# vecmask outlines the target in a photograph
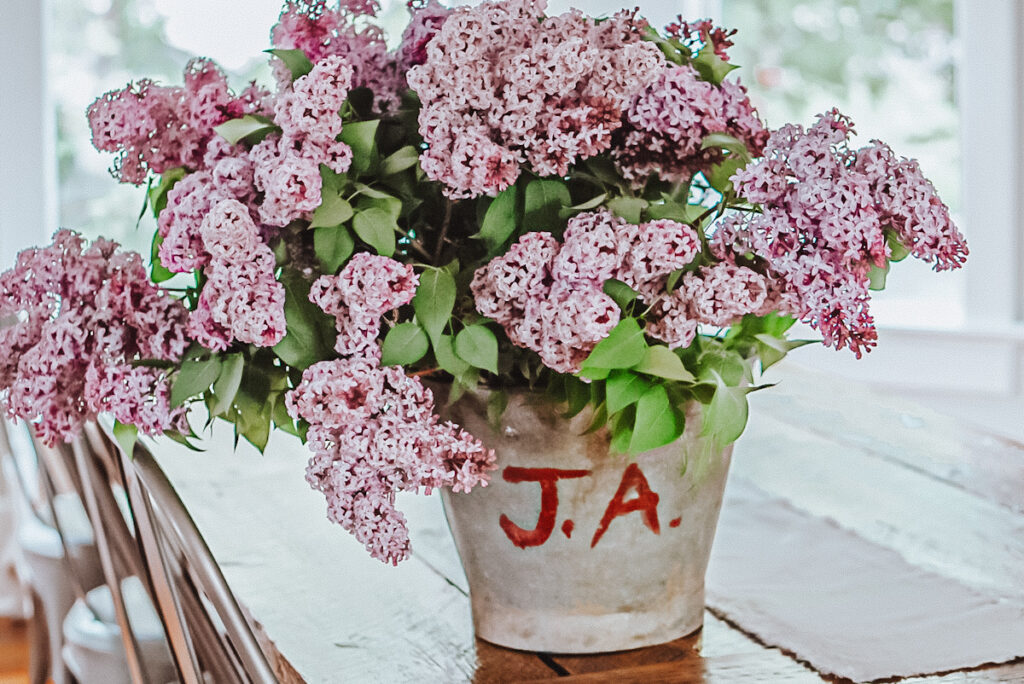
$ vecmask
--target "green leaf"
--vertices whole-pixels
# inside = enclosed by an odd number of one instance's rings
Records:
[[[608,410],[606,402],[601,402],[594,410],[594,411],[590,426],[581,434],[591,434],[606,426],[608,419]]]
[[[685,269],[678,269],[671,272],[668,277],[666,283],[666,291],[670,294],[674,291],[683,274],[686,272]]]
[[[167,194],[179,180],[183,179],[187,175],[187,170],[182,166],[166,170],[160,177],[160,182],[156,185],[149,188],[147,192],[148,203],[152,210],[154,217],[159,217],[160,212],[166,207],[167,201]]]
[[[731,178],[737,171],[745,166],[747,162],[743,158],[731,156],[717,164],[713,165],[710,173],[707,178],[712,187],[722,193],[728,193],[734,190]]]
[[[712,45],[709,43],[702,47],[697,56],[693,59],[692,64],[698,72],[703,80],[708,81],[716,85],[720,85],[725,78],[727,74],[738,67],[722,59],[716,54]]]
[[[325,226],[314,229],[314,251],[323,271],[329,274],[335,274],[353,253],[355,244],[354,240],[349,229],[344,226]]]
[[[634,371],[681,382],[695,382],[696,378],[686,369],[681,359],[666,346],[656,345],[648,348],[643,361],[633,367]]]
[[[636,410],[635,406],[631,406],[612,416],[608,423],[612,438],[610,446],[613,451],[624,454],[629,452],[634,432],[634,425],[636,417]]]
[[[810,344],[816,344],[817,340],[795,340],[791,341],[783,339],[767,334],[758,334],[754,336],[758,343],[758,355],[761,361],[762,370],[765,370],[784,358],[789,351]]]
[[[602,380],[610,376],[611,369],[603,368],[588,368],[584,367],[576,374],[579,378],[583,378],[591,380]]]
[[[629,449],[630,453],[640,453],[672,443],[683,433],[684,421],[672,405],[664,386],[657,385],[647,390],[636,404],[636,417]]]
[[[164,282],[173,278],[175,274],[162,265],[159,255],[159,248],[163,241],[163,237],[158,232],[154,232],[154,236],[151,246],[151,261],[150,278],[153,282],[158,284]]]
[[[905,259],[910,255],[910,250],[901,241],[895,230],[887,228],[884,232],[891,254],[888,260],[890,262],[899,262]]]
[[[415,166],[419,160],[419,154],[415,147],[408,145],[401,148],[384,159],[381,170],[381,175],[386,176],[395,174]]]
[[[419,284],[412,302],[417,319],[429,335],[431,340],[436,341],[443,332],[451,317],[456,297],[456,286],[454,278],[448,271],[440,269],[429,269],[420,276]]]
[[[607,279],[602,286],[603,291],[613,299],[620,308],[624,310],[634,301],[639,297],[638,293],[625,283],[616,279]]]
[[[735,441],[742,433],[747,422],[749,409],[746,397],[746,388],[728,386],[718,372],[712,371],[716,386],[715,392],[710,403],[704,410],[702,434],[711,438],[717,446],[723,447]]]
[[[591,399],[591,389],[589,385],[571,377],[566,377],[565,382],[565,398],[567,405],[567,411],[563,414],[565,418],[571,418],[579,414]]]
[[[502,390],[495,390],[490,393],[487,402],[487,415],[488,421],[492,429],[496,432],[500,431],[502,418],[509,403],[509,397],[508,393]]]
[[[631,224],[639,224],[642,212],[648,205],[648,201],[642,198],[621,196],[610,200],[607,204],[608,209]]]
[[[699,376],[701,380],[713,381],[716,377],[723,378],[727,385],[734,386],[741,384],[748,371],[748,367],[741,355],[735,351],[718,348],[712,348],[704,352],[699,356],[695,367],[699,369]]]
[[[266,393],[257,391],[243,385],[236,396],[236,403],[238,410],[235,423],[237,432],[259,450],[263,452],[269,439],[273,405]]]
[[[582,203],[568,207],[564,207],[561,211],[560,218],[569,218],[579,212],[595,208],[601,205],[607,198],[607,193],[602,193]]]
[[[310,72],[314,67],[313,63],[301,49],[269,49],[264,51],[282,60],[291,73],[292,81],[294,81]]]
[[[891,268],[890,264],[887,261],[884,267],[872,266],[868,273],[869,289],[873,291],[880,291],[885,289],[888,274]]]
[[[516,210],[518,195],[517,186],[513,185],[500,192],[491,203],[484,215],[479,232],[472,237],[484,240],[489,251],[497,249],[514,233],[516,226]]]
[[[359,210],[367,210],[372,208],[376,208],[384,211],[390,215],[397,224],[398,219],[402,212],[403,206],[402,200],[394,196],[386,195],[378,197],[371,197],[365,194],[358,197],[356,204]]]
[[[210,413],[215,416],[224,414],[231,408],[240,385],[245,365],[244,356],[240,353],[235,353],[223,357],[222,364],[218,378],[213,384],[213,391],[217,401],[210,407]]]
[[[402,365],[410,365],[421,359],[429,349],[429,341],[426,333],[421,326],[415,323],[407,322],[397,324],[389,330],[382,344],[381,351],[381,366]]]
[[[394,199],[394,196],[387,192],[383,191],[361,182],[354,182],[353,186],[356,190],[355,196],[365,197],[373,199]]]
[[[456,335],[454,348],[457,355],[475,367],[497,374],[498,350],[497,340],[493,332],[483,325],[469,325]]]
[[[172,408],[180,406],[188,399],[207,391],[220,374],[221,361],[218,357],[214,357],[206,360],[183,362],[172,383],[170,401]]]
[[[180,444],[192,451],[199,452],[204,452],[204,450],[191,443],[188,437],[174,430],[165,430],[162,435],[168,438],[175,442]]]
[[[655,220],[668,219],[679,222],[686,223],[695,219],[694,210],[690,208],[693,205],[684,205],[671,200],[667,200],[661,203],[651,204],[647,207],[647,215],[650,220]]]
[[[341,196],[342,184],[339,177],[324,165],[321,165],[322,189],[322,201],[315,211],[310,224],[310,228],[337,226],[350,219],[354,213],[351,204]]]
[[[616,370],[610,374],[606,382],[606,399],[608,414],[615,414],[627,407],[637,402],[652,385],[649,381],[629,370]]]
[[[644,337],[644,332],[635,318],[624,318],[613,329],[606,338],[597,344],[583,363],[583,368],[598,368],[607,369],[630,368],[641,362],[644,358],[648,347]]]
[[[435,357],[440,367],[454,377],[458,378],[462,378],[468,375],[472,370],[471,364],[457,356],[454,349],[454,338],[450,335],[440,335],[434,342],[434,351]]]
[[[272,413],[273,423],[280,429],[287,433],[301,438],[302,436],[296,426],[295,420],[289,415],[286,403],[281,396],[275,401]]]
[[[310,284],[295,269],[285,268],[279,279],[285,288],[286,296],[284,309],[286,320],[286,336],[274,347],[274,351],[280,359],[293,368],[303,370],[314,363],[332,357],[335,337],[334,321],[308,299]]]
[[[568,187],[563,181],[552,179],[537,179],[529,182],[526,187],[524,204],[525,208],[523,224],[525,229],[534,230],[555,231],[565,225],[565,220],[561,218],[560,213],[563,208],[571,205],[571,198]]]
[[[745,144],[737,138],[725,133],[717,132],[706,135],[703,139],[701,145],[701,150],[713,148],[721,148],[747,161],[751,159],[750,154]]]
[[[269,133],[281,130],[267,117],[249,114],[239,118],[229,120],[219,125],[214,127],[214,131],[231,144],[236,144],[240,142],[255,143],[266,137]]]
[[[378,208],[371,208],[355,214],[353,221],[353,228],[360,239],[375,249],[378,254],[389,257],[393,255],[396,247],[395,231],[398,227],[397,222],[388,212]]]
[[[115,420],[113,427],[113,437],[124,455],[133,459],[134,451],[134,447],[138,438],[138,429],[135,425],[125,424]]]
[[[345,124],[339,137],[341,141],[352,147],[353,157],[349,173],[354,176],[358,176],[367,172],[376,165],[379,157],[376,140],[376,135],[380,122],[379,118],[375,120],[351,122]]]

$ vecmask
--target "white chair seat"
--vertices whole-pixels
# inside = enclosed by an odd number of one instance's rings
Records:
[[[18,544],[24,551],[39,556],[56,559],[63,557],[64,553],[59,534],[55,528],[30,513],[19,517],[17,535]],[[58,494],[54,500],[54,507],[61,522],[65,540],[69,547],[94,546],[93,533],[83,505],[76,493]]]
[[[85,684],[97,683],[110,684],[131,683],[112,595],[108,586],[102,585],[86,593],[87,607],[80,599],[74,603],[63,623],[65,645],[63,650],[64,662],[77,680]],[[122,593],[130,623],[149,679],[158,682],[174,680],[176,672],[166,641],[162,624],[142,583],[137,577],[129,577],[122,581]]]

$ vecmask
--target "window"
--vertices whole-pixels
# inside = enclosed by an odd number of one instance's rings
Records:
[[[1024,313],[1022,227],[1019,205],[1022,113],[1018,86],[1023,10],[1015,0],[684,0],[671,2],[642,1],[640,10],[660,27],[679,14],[694,18],[708,16],[741,32],[733,58],[770,126],[785,121],[809,123],[814,114],[836,104],[856,121],[861,142],[876,136],[892,143],[897,152],[918,158],[958,217],[973,252],[964,273],[933,275],[923,263],[901,263],[874,307],[881,328],[881,346],[860,362],[829,350],[802,350],[799,360],[861,379],[891,385],[932,403],[969,400],[972,417],[1024,435]],[[5,154],[18,162],[0,165],[0,256],[9,264],[18,248],[45,240],[58,223],[94,234],[104,233],[144,251],[146,230],[134,231],[142,199],[138,189],[115,184],[105,172],[111,158],[95,153],[89,144],[84,109],[97,94],[147,74],[177,84],[189,55],[205,53],[228,68],[234,85],[268,74],[258,52],[268,46],[267,31],[280,9],[280,0],[252,0],[243,5],[231,0],[69,0],[48,16],[49,3],[15,3],[7,9],[0,30],[8,45],[19,45],[0,74],[2,92],[15,93],[0,111],[0,135],[5,135]],[[559,12],[576,3],[595,15],[631,4],[620,0],[549,0],[549,12]],[[382,14],[395,39],[407,14],[403,0],[385,0]]]

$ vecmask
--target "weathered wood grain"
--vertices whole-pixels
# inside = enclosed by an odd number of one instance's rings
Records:
[[[958,487],[1017,512],[1024,512],[1024,444],[986,431],[973,425],[909,402],[899,397],[833,376],[788,364],[780,371],[770,371],[767,380],[780,382],[773,390],[750,395],[752,417],[768,416],[804,432],[809,432],[837,444],[861,448],[866,452]]]
[[[1020,596],[1024,581],[1024,516],[978,495],[876,455],[860,447],[841,444],[762,414],[753,414],[748,432],[737,446],[732,473],[757,483],[758,488],[789,502],[812,516],[834,520],[837,524],[881,546],[896,550],[910,562],[949,576],[972,586],[987,587],[1009,596]]]
[[[777,658],[766,658],[761,654],[742,654],[710,658],[691,658],[678,661],[641,664],[550,679],[546,682],[564,684],[602,684],[606,683],[625,684],[637,683],[652,684],[729,684],[749,682],[770,682],[774,684],[803,684],[823,681],[821,677],[798,663],[781,655]]]

